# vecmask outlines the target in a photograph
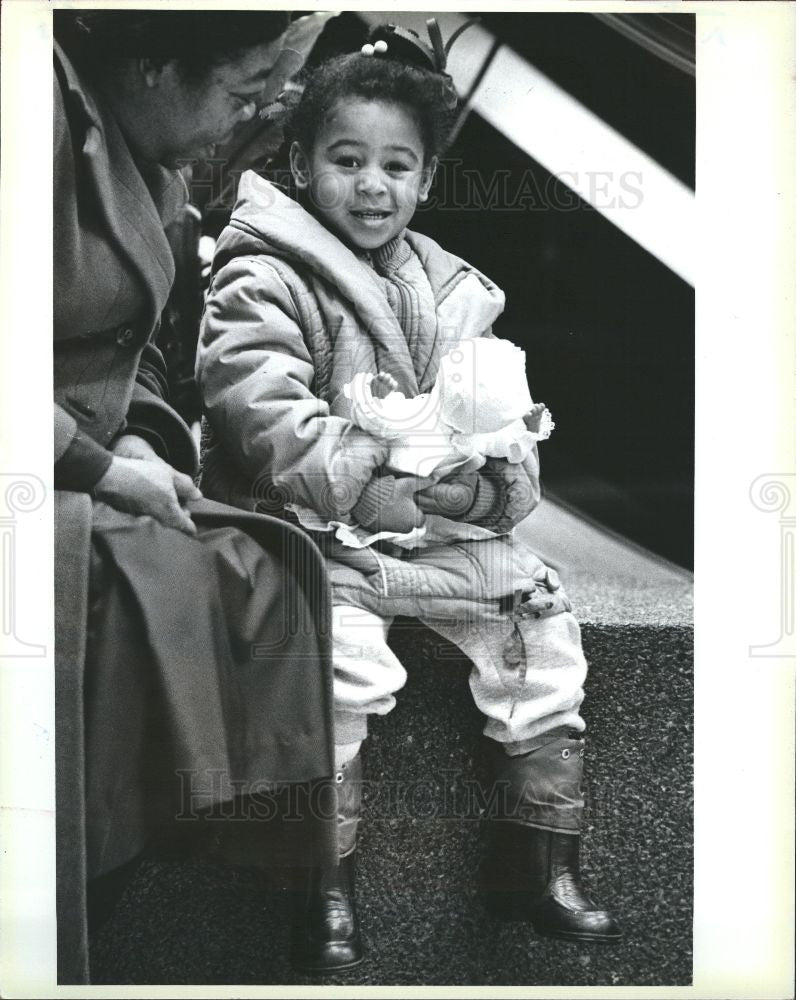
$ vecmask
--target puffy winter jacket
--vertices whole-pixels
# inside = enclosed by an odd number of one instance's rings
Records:
[[[350,511],[387,455],[385,445],[351,423],[343,387],[359,371],[389,371],[407,397],[431,390],[441,358],[461,340],[487,334],[504,307],[504,294],[485,275],[422,235],[407,231],[377,253],[378,261],[354,253],[299,204],[251,171],[243,175],[231,221],[219,239],[197,356],[197,375],[211,432],[207,442],[202,485],[206,495],[240,506],[277,513],[289,502],[314,509],[322,518],[350,520]],[[507,528],[529,513],[539,500],[538,460],[534,451],[525,464],[522,480],[506,498]]]

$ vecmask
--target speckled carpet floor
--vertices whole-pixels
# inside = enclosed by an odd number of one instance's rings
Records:
[[[323,979],[299,977],[288,964],[290,909],[287,891],[265,888],[252,870],[204,862],[145,861],[109,918],[91,940],[92,983],[98,984],[166,984],[509,985],[662,985],[691,983],[692,925],[692,629],[680,612],[656,614],[654,587],[646,597],[648,612],[631,615],[639,624],[621,625],[621,590],[610,601],[615,610],[602,624],[583,619],[583,639],[591,669],[584,709],[587,725],[587,819],[582,858],[586,884],[594,897],[619,915],[626,935],[619,945],[575,945],[537,937],[528,925],[497,923],[482,910],[475,887],[479,848],[477,808],[466,792],[479,773],[480,718],[469,697],[466,661],[431,634],[400,620],[391,638],[410,675],[395,712],[375,723],[366,750],[366,798],[361,832],[358,895],[367,959],[358,969]],[[582,601],[588,604],[589,587],[582,587]]]

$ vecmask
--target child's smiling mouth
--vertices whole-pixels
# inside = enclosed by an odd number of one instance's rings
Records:
[[[350,210],[350,214],[360,221],[367,224],[378,224],[391,216],[393,213],[387,210],[365,209]]]

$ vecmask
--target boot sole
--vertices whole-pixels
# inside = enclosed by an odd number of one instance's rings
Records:
[[[608,935],[604,934],[593,934],[553,930],[536,926],[528,915],[516,914],[497,913],[490,911],[492,917],[504,923],[529,923],[537,935],[544,937],[576,942],[581,941],[611,944],[621,941],[624,935],[621,933]]]
[[[364,956],[345,964],[331,966],[302,966],[296,963],[291,963],[293,970],[301,974],[317,976],[329,975],[355,968],[362,964],[364,960]]]
[[[551,930],[538,927],[530,921],[535,932],[540,936],[575,942],[581,941],[610,944],[618,942],[622,940],[623,936],[622,932],[615,934],[593,934]]]
[[[509,923],[529,923],[537,934],[544,937],[555,938],[562,940],[613,943],[622,940],[624,934],[620,931],[613,934],[594,934],[583,932],[550,929],[536,923],[533,915],[519,904],[507,901],[497,901],[485,899],[482,903],[490,916],[502,922]]]

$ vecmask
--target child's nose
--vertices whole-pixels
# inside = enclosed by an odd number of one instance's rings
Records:
[[[357,177],[357,190],[364,193],[368,193],[383,190],[385,186],[384,179],[380,170],[375,169],[364,169],[360,171]]]

